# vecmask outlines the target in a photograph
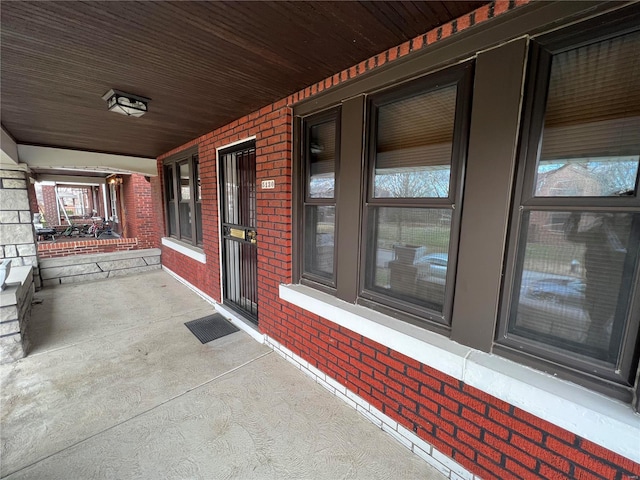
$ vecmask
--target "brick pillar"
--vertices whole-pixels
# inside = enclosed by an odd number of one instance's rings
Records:
[[[124,217],[124,227],[127,237],[134,237],[138,239],[139,248],[159,248],[159,234],[157,233],[155,208],[161,209],[161,205],[154,205],[152,198],[152,193],[151,182],[141,175],[134,174],[129,176],[124,176],[121,192],[122,192],[121,201],[123,207]]]
[[[42,207],[47,227],[51,227],[59,224],[59,220],[58,211],[58,207],[55,194],[55,187],[51,185],[42,185],[42,192],[44,204]]]

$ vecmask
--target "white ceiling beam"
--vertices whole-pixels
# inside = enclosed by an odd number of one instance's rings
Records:
[[[36,182],[45,182],[68,185],[97,185],[106,184],[106,178],[85,176],[60,175],[54,174],[36,174],[35,177]]]
[[[115,173],[135,173],[147,176],[157,176],[157,170],[156,159],[148,158],[64,149],[59,148],[24,145],[19,144],[17,148],[20,161],[26,163],[30,168],[45,169],[79,170]]]
[[[17,145],[11,135],[6,131],[4,127],[1,127],[0,146],[0,163],[2,168],[11,169],[27,170],[26,165],[21,165],[20,162]]]

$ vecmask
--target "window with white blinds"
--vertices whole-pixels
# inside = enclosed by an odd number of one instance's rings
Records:
[[[512,292],[501,341],[537,356],[610,380],[629,385],[633,382],[633,359],[638,328],[638,313],[633,301],[637,293],[640,244],[640,203],[638,199],[638,168],[640,156],[640,30],[576,46],[544,51],[539,56],[539,81],[546,82],[546,97],[539,95],[540,103],[533,107],[532,132],[541,132],[529,139],[525,183],[516,223],[518,229]]]

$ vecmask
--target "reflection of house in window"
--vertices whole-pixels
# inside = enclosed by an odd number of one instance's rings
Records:
[[[601,196],[601,187],[599,179],[588,168],[584,163],[557,163],[563,166],[552,170],[538,173],[537,180],[536,196],[544,197],[565,196]]]
[[[563,164],[559,161],[560,168],[539,172],[537,178],[536,195],[542,197],[584,197],[601,195],[601,183],[599,178],[588,169],[587,165],[582,163],[568,162]],[[536,240],[541,241],[550,235],[564,234],[565,224],[569,214],[565,212],[539,212],[539,215],[532,216],[529,227]]]

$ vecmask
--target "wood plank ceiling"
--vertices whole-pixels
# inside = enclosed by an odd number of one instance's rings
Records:
[[[3,2],[1,20],[1,119],[3,127],[20,143],[154,157],[255,110],[481,6],[487,1],[369,2],[160,2],[136,1],[114,2],[41,2]],[[138,119],[109,113],[101,96],[111,88],[151,98],[148,114]]]

